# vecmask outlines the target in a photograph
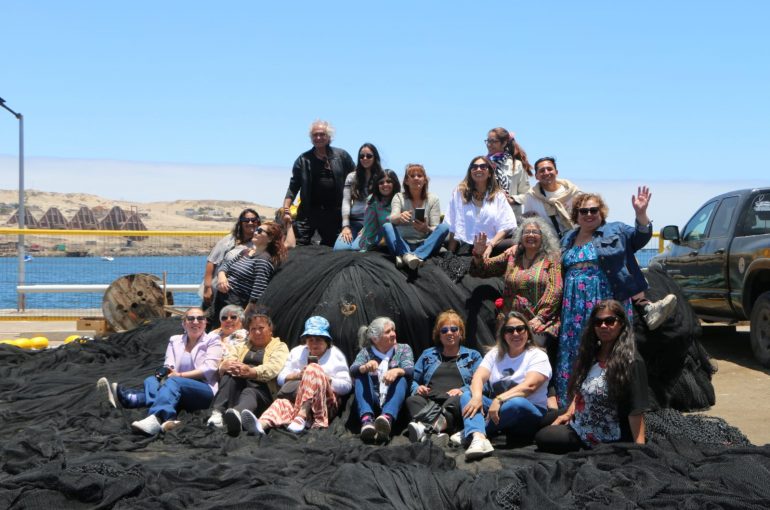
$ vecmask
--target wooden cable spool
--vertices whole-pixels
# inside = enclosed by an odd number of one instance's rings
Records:
[[[170,291],[164,296],[161,279],[154,275],[141,273],[122,276],[110,284],[103,297],[102,304],[102,309],[105,319],[116,332],[125,331],[133,329],[149,319],[166,317],[165,304],[173,304],[173,297]]]

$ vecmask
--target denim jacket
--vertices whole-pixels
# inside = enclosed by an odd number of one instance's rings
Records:
[[[592,242],[599,258],[599,266],[606,276],[611,286],[614,299],[622,301],[648,288],[648,285],[635,257],[635,252],[644,247],[652,237],[652,225],[643,226],[636,224],[636,228],[632,227],[621,222],[610,222],[602,225],[594,232]],[[573,246],[579,227],[568,232],[562,240],[562,248],[564,252]]]
[[[421,355],[414,367],[414,374],[411,386],[411,394],[416,394],[417,388],[421,385],[427,385],[436,369],[440,366],[442,349],[438,347],[433,347],[425,350]],[[464,383],[463,390],[469,389],[473,375],[483,359],[482,355],[477,351],[460,345],[459,354],[456,363]]]

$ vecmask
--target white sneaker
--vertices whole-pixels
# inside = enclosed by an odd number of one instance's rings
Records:
[[[265,431],[257,418],[254,413],[249,410],[243,410],[240,415],[241,420],[243,429],[250,435],[264,435]]]
[[[219,410],[213,410],[211,415],[207,422],[207,427],[218,428],[223,428],[224,424],[222,414]]]
[[[107,378],[103,377],[96,382],[97,392],[114,408],[119,408],[119,400],[117,397],[117,383],[110,383]]]
[[[375,427],[373,422],[371,421],[361,426],[360,437],[363,442],[369,444],[374,443],[377,437],[377,431]]]
[[[156,435],[160,433],[162,429],[161,424],[158,419],[155,415],[150,415],[145,418],[141,420],[133,422],[131,425],[132,430],[136,432],[145,434],[149,436]]]
[[[167,420],[161,424],[161,430],[165,433],[177,428],[183,424],[180,420]]]
[[[230,409],[227,409],[223,416],[223,421],[229,435],[234,436],[238,436],[242,429],[242,418],[241,413],[231,407]]]
[[[401,256],[396,256],[395,261],[396,268],[400,269],[404,267],[404,262]]]
[[[474,436],[469,447],[468,448],[465,453],[465,461],[480,459],[489,455],[495,450],[487,438],[478,437]]]
[[[390,438],[391,430],[391,421],[384,415],[379,415],[374,421],[374,426],[378,436],[378,439],[382,441],[386,441]]]
[[[669,317],[676,307],[677,302],[677,298],[674,294],[669,294],[657,302],[651,302],[644,307],[644,313],[643,317],[649,329],[652,330],[656,329]]]
[[[287,426],[287,430],[293,433],[298,434],[302,432],[307,428],[307,424],[306,420],[299,416],[296,416],[291,423]]]
[[[410,422],[408,425],[408,436],[410,441],[414,443],[418,442],[422,442],[425,438],[426,434],[424,433],[426,428],[424,424],[417,422]]]
[[[419,268],[422,264],[422,260],[414,254],[409,253],[402,256],[403,261],[411,270],[415,270]]]
[[[450,445],[458,447],[462,446],[464,441],[463,431],[462,430],[453,434],[449,437],[449,441]]]

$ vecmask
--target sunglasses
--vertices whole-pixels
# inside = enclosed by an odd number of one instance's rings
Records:
[[[503,332],[507,334],[508,333],[514,333],[514,332],[519,334],[527,330],[526,326],[522,325],[518,325],[516,326],[504,326],[503,328]]]
[[[240,221],[243,223],[247,223],[251,224],[253,223],[260,224],[260,222],[259,218],[240,218]]]
[[[233,321],[238,319],[238,316],[236,315],[227,315],[229,316],[224,316],[220,317],[220,321],[229,320],[233,320]]]
[[[374,155],[373,154],[369,154],[363,153],[359,155],[359,159],[373,159],[374,157]]]
[[[261,227],[258,227],[255,231],[255,233],[261,234],[264,233],[268,233],[266,229]]]
[[[597,328],[604,326],[611,327],[618,323],[618,318],[614,316],[611,316],[603,318],[595,318],[594,323],[594,327]]]
[[[489,166],[485,163],[481,163],[483,164],[471,164],[471,170],[479,169],[482,170],[488,170],[489,168]]]
[[[188,315],[190,316],[185,316],[185,320],[190,323],[195,322],[205,322],[207,317],[203,316],[194,316]]]
[[[485,138],[484,143],[488,145],[491,144],[495,143],[499,143],[502,141],[495,139],[486,139]]]
[[[393,181],[390,179],[385,179],[378,182],[378,185],[381,186],[385,184],[393,184]]]
[[[590,207],[588,208],[579,208],[578,211],[580,215],[584,215],[584,216],[589,214],[594,215],[599,213],[600,209],[599,207]]]
[[[442,334],[446,334],[450,332],[450,331],[454,333],[458,332],[460,327],[456,326],[445,326],[440,329],[440,333]]]

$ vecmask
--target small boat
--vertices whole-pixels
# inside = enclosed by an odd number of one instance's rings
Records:
[[[101,260],[106,261],[113,261],[115,257],[107,256],[106,255],[101,257]]]
[[[31,255],[27,254],[25,254],[24,257],[24,262],[28,262],[33,260],[33,257]]]

